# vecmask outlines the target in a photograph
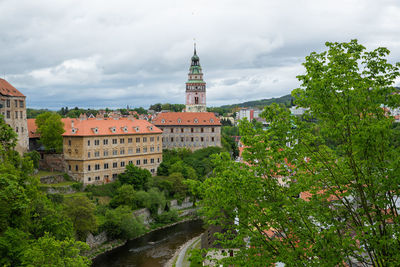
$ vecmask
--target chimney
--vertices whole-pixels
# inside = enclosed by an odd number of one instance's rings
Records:
[[[71,128],[74,128],[74,120],[71,120]]]

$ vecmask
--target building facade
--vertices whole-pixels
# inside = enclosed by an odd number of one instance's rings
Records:
[[[118,174],[124,172],[127,165],[132,164],[148,170],[154,175],[158,167],[162,160],[162,131],[147,121],[142,120],[119,118],[121,119],[89,119],[85,120],[71,119],[69,123],[65,123],[64,127],[66,131],[63,135],[63,152],[67,167],[67,173],[79,181],[85,184],[102,183],[107,183],[113,181],[117,178]]]
[[[208,112],[169,112],[165,113],[160,113],[152,123],[163,131],[162,137],[163,147],[164,149],[183,148],[187,148],[193,151],[199,149],[211,146],[221,146],[221,123],[214,113]]]
[[[26,114],[26,97],[19,91],[9,83],[5,80],[0,78],[0,112],[3,116],[6,123],[12,127],[14,131],[18,134],[18,141],[15,149],[21,154],[27,152],[28,148],[29,141],[28,136],[28,130]]]
[[[194,47],[194,54],[191,59],[191,64],[188,75],[188,80],[186,83],[186,105],[185,112],[206,112],[206,84],[203,79],[202,69],[200,65],[200,61],[196,51],[196,47]]]

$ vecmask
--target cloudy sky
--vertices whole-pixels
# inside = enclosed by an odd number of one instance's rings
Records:
[[[195,37],[207,87],[207,106],[214,106],[285,95],[298,86],[295,76],[304,72],[301,64],[306,56],[313,51],[323,51],[325,41],[348,41],[355,38],[369,49],[384,46],[391,50],[390,62],[400,62],[400,0],[394,0],[223,0],[183,0],[179,1],[133,0],[0,0],[0,76],[5,78],[27,96],[28,107],[58,109],[63,106],[92,108],[109,107],[146,107],[157,102],[184,103],[185,84]]]

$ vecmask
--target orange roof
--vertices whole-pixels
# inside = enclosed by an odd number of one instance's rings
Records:
[[[159,113],[155,119],[153,120],[153,124],[160,126],[168,126],[172,125],[176,126],[180,125],[187,126],[197,126],[197,125],[201,126],[210,125],[221,126],[220,120],[216,117],[214,113],[210,112],[167,112],[163,113]]]
[[[138,119],[131,120],[126,118],[112,119],[101,119],[91,118],[86,120],[82,120],[73,118],[62,118],[62,122],[64,123],[64,128],[65,132],[62,136],[95,136],[114,135],[137,134],[162,133],[161,130],[145,120],[136,120]],[[37,127],[35,123],[35,119],[28,119],[28,129],[30,138],[41,137],[36,133]]]
[[[25,97],[25,96],[9,83],[5,80],[0,78],[0,94],[3,95],[8,96]]]

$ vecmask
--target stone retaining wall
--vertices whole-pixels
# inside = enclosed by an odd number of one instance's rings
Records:
[[[39,169],[47,170],[52,171],[65,172],[67,168],[66,167],[67,165],[63,154],[41,154],[42,158],[39,162]]]

